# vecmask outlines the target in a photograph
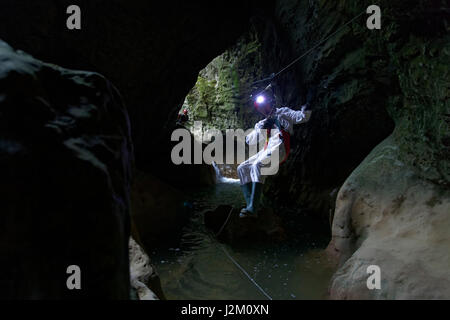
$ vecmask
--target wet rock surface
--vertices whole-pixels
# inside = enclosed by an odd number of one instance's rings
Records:
[[[183,197],[180,191],[152,176],[143,172],[135,171],[131,193],[131,214],[133,222],[140,239],[146,248],[151,248],[156,245],[163,243],[177,242],[177,236],[189,218],[189,213],[183,205]]]
[[[26,54],[17,52],[0,40],[0,184],[0,191],[3,200],[0,204],[0,297],[10,299],[49,299],[82,298],[125,299],[129,297],[129,270],[128,257],[130,169],[133,155],[127,112],[118,92],[110,82],[97,73],[69,70],[42,62]],[[68,276],[66,270],[72,264],[81,268],[81,290],[68,290],[66,283]]]
[[[400,159],[401,149],[392,136],[376,147],[347,180],[339,192],[333,226],[333,238],[327,249],[328,253],[336,258],[340,263],[340,268],[333,277],[330,288],[330,298],[335,299],[448,299],[450,295],[450,239],[449,235],[450,225],[449,209],[450,205],[450,194],[449,189],[421,178],[414,169]],[[371,265],[378,265],[381,271],[381,290],[368,290],[366,283],[368,277],[367,268]]]
[[[161,283],[159,277],[154,267],[150,262],[150,259],[142,247],[130,236],[129,246],[130,268],[130,283],[132,288],[131,293],[131,298],[138,300],[152,300],[165,299],[165,297],[161,287]]]

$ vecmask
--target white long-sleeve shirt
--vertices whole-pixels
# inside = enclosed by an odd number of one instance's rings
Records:
[[[282,128],[291,134],[293,134],[293,125],[306,122],[310,119],[311,111],[304,112],[301,110],[296,111],[286,107],[281,108],[277,108],[271,116],[274,117],[278,120]],[[250,145],[258,143],[260,140],[264,139],[264,135],[260,134],[263,129],[266,119],[263,119],[255,124],[254,129],[250,134],[246,136],[246,142]],[[277,138],[278,136],[278,128],[274,128],[276,129],[272,129],[272,134],[270,139]]]
[[[238,166],[238,174],[242,185],[251,182],[255,182],[264,183],[265,179],[267,175],[276,174],[278,170],[279,163],[284,161],[288,153],[284,140],[280,136],[279,128],[271,128],[271,134],[267,146],[256,153]],[[293,133],[293,125],[296,124],[306,122],[309,120],[311,112],[309,111],[303,112],[302,110],[296,111],[285,107],[276,109],[271,116],[277,119],[280,125],[281,129],[285,130],[291,134]],[[247,144],[252,145],[262,142],[267,136],[264,127],[266,119],[257,122],[255,128],[250,134],[246,136],[246,140]],[[265,161],[271,158],[273,153],[278,154],[277,161]],[[263,173],[263,169],[268,171]]]

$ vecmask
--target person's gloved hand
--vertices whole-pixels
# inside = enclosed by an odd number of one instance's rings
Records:
[[[306,104],[301,107],[301,111],[303,114],[305,119],[304,122],[310,121],[309,120],[311,116],[312,111],[310,110],[305,110],[307,109],[309,105],[307,104]]]
[[[302,113],[306,113],[305,112],[309,105],[308,104],[307,102],[306,104],[304,104],[301,108]]]

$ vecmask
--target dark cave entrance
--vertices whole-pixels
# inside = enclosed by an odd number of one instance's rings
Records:
[[[224,146],[223,151],[224,157],[228,151],[233,153],[232,158],[236,159],[237,138],[233,143],[235,150],[226,150],[226,130],[239,130],[248,131],[262,117],[252,107],[250,95],[261,87],[252,84],[263,76],[262,65],[262,46],[256,31],[253,26],[238,39],[236,43],[214,59],[199,72],[196,83],[186,96],[178,114],[182,117],[184,110],[190,119],[182,124],[189,129],[198,142],[209,144],[215,139],[206,133],[217,130],[222,132]],[[237,179],[236,168],[239,162],[229,163],[225,159],[217,161],[215,168],[223,177]],[[245,153],[248,154],[248,147]]]

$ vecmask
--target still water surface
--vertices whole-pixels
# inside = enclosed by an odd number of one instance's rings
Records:
[[[194,206],[194,214],[188,226],[184,228],[182,238],[178,247],[155,249],[150,257],[160,276],[164,293],[168,299],[203,299],[207,300],[252,299],[267,299],[256,287],[230,260],[219,247],[222,246],[273,299],[322,299],[326,298],[329,281],[334,269],[323,253],[329,239],[326,233],[317,234],[306,226],[295,227],[295,234],[286,241],[278,244],[244,243],[232,247],[218,242],[203,225],[203,212],[223,204],[229,204],[239,208],[244,204],[239,184],[232,180],[227,180],[209,188],[195,191],[190,195]]]

